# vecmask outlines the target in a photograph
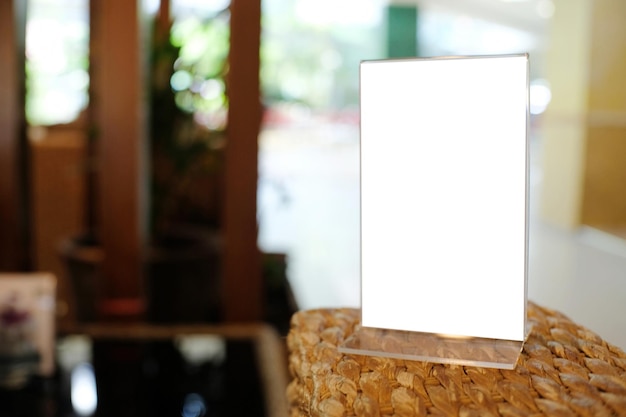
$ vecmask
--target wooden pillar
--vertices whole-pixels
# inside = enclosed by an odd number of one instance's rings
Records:
[[[29,244],[29,230],[27,149],[25,135],[24,97],[25,93],[25,14],[26,2],[19,0],[0,1],[0,270],[10,271],[26,270],[30,267]]]
[[[223,299],[225,321],[245,321],[260,320],[262,316],[263,287],[261,277],[261,260],[257,242],[256,198],[258,171],[257,161],[258,149],[258,136],[261,120],[261,112],[259,78],[259,59],[261,7],[260,0],[231,0],[231,40],[229,60],[229,96],[228,141],[226,150],[224,218]]]
[[[546,76],[552,89],[552,100],[547,110],[542,116],[542,147],[543,179],[541,199],[541,216],[547,222],[565,229],[576,228],[580,223],[582,192],[582,183],[584,176],[584,157],[586,136],[587,94],[587,85],[589,77],[591,38],[591,18],[592,4],[586,0],[560,0],[555,3],[556,9],[550,25],[550,41],[546,56]]]
[[[610,0],[595,0],[593,4],[590,62],[591,62],[588,87],[588,104],[589,108],[586,133],[585,178],[583,186],[583,195],[581,219],[583,223],[626,238],[626,48],[626,2]]]
[[[143,282],[142,252],[145,246],[146,234],[145,198],[147,185],[145,172],[146,138],[146,100],[145,96],[146,76],[144,57],[145,52],[140,0],[108,0],[104,1],[92,1],[92,43],[93,48],[91,57],[93,90],[92,101],[97,134],[95,138],[98,164],[99,217],[97,228],[105,255],[103,268],[105,309],[111,314],[125,314],[132,315],[140,313]]]
[[[626,3],[612,0],[557,0],[551,26],[550,45],[546,61],[547,77],[552,89],[552,100],[546,112],[542,117],[543,171],[541,214],[545,221],[567,229],[572,229],[584,224],[626,237],[626,139],[626,71]]]

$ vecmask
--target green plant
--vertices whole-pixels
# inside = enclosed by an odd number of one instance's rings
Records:
[[[214,227],[219,220],[219,211],[214,200],[219,199],[219,186],[222,163],[222,150],[225,140],[225,117],[227,106],[225,82],[228,31],[224,32],[223,12],[205,21],[189,19],[174,25],[154,25],[151,59],[150,109],[151,181],[151,228],[153,237],[158,238],[168,234],[173,225],[182,222],[195,221]]]

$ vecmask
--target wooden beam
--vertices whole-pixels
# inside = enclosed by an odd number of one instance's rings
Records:
[[[229,321],[247,321],[260,320],[262,316],[263,286],[261,276],[261,259],[257,244],[256,200],[258,171],[257,161],[258,149],[258,136],[261,120],[260,88],[259,83],[259,57],[261,4],[260,0],[232,0],[230,8],[231,16],[231,40],[229,60],[228,88],[229,94],[228,137],[225,160],[225,193],[223,222],[224,234],[223,283],[223,302],[224,320]]]
[[[25,114],[24,106],[25,84],[25,2],[20,0],[0,1],[0,270],[16,271],[30,269],[28,192],[27,145],[25,134]]]
[[[104,282],[104,297],[106,305],[126,308],[134,303],[116,302],[122,300],[140,300],[142,296],[142,255],[147,234],[145,222],[145,198],[147,185],[145,172],[146,134],[145,70],[141,8],[139,0],[109,0],[90,2],[97,10],[92,10],[92,44],[94,48],[91,61],[92,71],[94,118],[96,122],[96,147],[98,158],[99,221],[97,227],[105,255],[103,268]]]

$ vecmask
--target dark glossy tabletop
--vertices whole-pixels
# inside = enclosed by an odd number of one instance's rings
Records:
[[[265,416],[283,409],[280,397],[284,392],[284,364],[280,362],[280,353],[275,351],[281,341],[261,325],[231,329],[216,335],[208,328],[170,328],[152,326],[144,327],[123,327],[92,326],[76,333],[66,333],[56,338],[55,373],[47,376],[33,375],[19,388],[0,388],[0,417],[147,416],[177,416],[190,417],[213,416]],[[276,376],[267,375],[276,370]]]

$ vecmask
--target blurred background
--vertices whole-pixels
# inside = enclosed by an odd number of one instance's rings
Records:
[[[283,318],[295,309],[359,305],[359,61],[398,57],[530,53],[530,243],[528,288],[530,300],[560,311],[626,349],[626,103],[626,3],[616,0],[263,0],[259,11],[240,2],[196,0],[143,1],[130,29],[111,9],[97,12],[88,0],[28,0],[23,19],[13,17],[21,7],[5,8],[0,18],[24,22],[24,99],[9,81],[0,81],[1,91],[15,92],[3,105],[14,112],[0,118],[4,145],[0,152],[22,187],[16,187],[6,175],[0,200],[12,202],[0,219],[0,229],[15,232],[3,242],[3,269],[51,270],[60,278],[59,299],[66,321],[121,308],[119,303],[93,312],[93,300],[81,307],[73,275],[77,266],[104,281],[87,290],[122,302],[148,294],[148,307],[122,307],[147,312],[152,321],[180,321],[264,318],[278,304],[285,304],[274,313]],[[144,75],[118,87],[138,103],[124,120],[106,118],[115,112],[108,100],[108,67],[117,55],[139,61],[133,68]],[[167,248],[199,238],[199,259],[179,289],[171,290],[171,275],[182,274],[180,264],[174,264],[149,247]],[[140,269],[147,278],[139,285],[127,285],[139,275],[114,279],[116,266],[93,266],[115,259],[117,246],[123,263],[128,261],[127,251],[136,248],[152,263]],[[133,170],[147,167],[136,189],[127,192],[140,203],[128,203],[123,178],[112,176],[134,151]],[[258,51],[259,85],[247,88],[245,59]],[[252,116],[252,140],[238,138],[246,109],[260,110],[259,122]],[[251,26],[234,23],[237,15],[260,22],[259,44],[245,44]],[[110,250],[104,262],[101,252],[76,260],[77,244]],[[178,293],[175,304],[192,304],[197,292],[214,296],[196,301],[197,310],[161,306]],[[222,313],[232,305],[263,296],[257,309]],[[127,244],[127,224],[137,230],[137,243]],[[183,248],[185,256],[198,249],[197,239]],[[245,255],[251,246],[260,249],[260,260]],[[240,241],[248,248],[234,255],[228,251]],[[115,120],[115,133],[102,126],[105,120]],[[11,65],[20,65],[19,54],[9,54]],[[234,84],[238,71],[244,72],[242,84]],[[251,219],[259,225],[239,231]],[[131,139],[139,131],[144,142]],[[119,218],[137,217],[129,224]],[[150,144],[138,152],[137,143]]]

